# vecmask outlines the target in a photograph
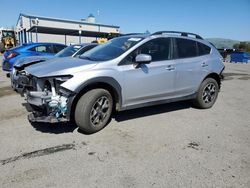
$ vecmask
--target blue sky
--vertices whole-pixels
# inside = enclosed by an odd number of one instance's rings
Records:
[[[144,32],[148,30],[152,32],[160,30],[175,30],[192,32],[197,33],[206,38],[216,37],[250,41],[250,0],[170,0],[158,0],[153,1],[143,0],[128,0],[124,1],[114,0],[108,0],[104,1],[98,0],[0,0],[0,27],[10,27],[16,24],[19,13],[31,14],[35,15],[52,17],[79,20],[82,18],[86,18],[90,13],[94,14],[98,22],[105,24],[120,25],[122,33],[137,32]],[[97,13],[99,9],[99,16]]]

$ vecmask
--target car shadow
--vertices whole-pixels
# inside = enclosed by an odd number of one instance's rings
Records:
[[[192,103],[189,101],[182,101],[180,102],[176,102],[165,104],[158,105],[140,108],[118,112],[114,113],[113,118],[115,121],[120,122],[129,120],[143,117],[148,116],[170,112],[175,111],[191,108],[192,108]]]
[[[72,133],[78,127],[73,123],[66,122],[58,123],[44,123],[30,122],[34,129],[43,133],[59,134],[66,133]]]
[[[119,112],[115,112],[112,116],[112,117],[108,123],[113,120],[120,122],[138,118],[160,114],[175,111],[191,108],[192,108],[192,106],[191,102],[187,101],[183,101],[181,102],[177,102],[146,107],[129,110]],[[54,123],[44,123],[30,122],[33,127],[34,128],[38,131],[45,133],[57,134],[68,133],[72,133],[76,128],[79,133],[86,135],[90,135],[85,132],[80,130],[75,123],[68,122]],[[25,106],[28,107],[30,106]]]

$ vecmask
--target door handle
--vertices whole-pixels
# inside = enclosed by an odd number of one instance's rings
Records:
[[[204,62],[200,65],[203,67],[207,67],[209,65],[205,62]]]
[[[171,66],[173,65],[168,65],[165,69],[169,71],[175,70],[175,67]]]

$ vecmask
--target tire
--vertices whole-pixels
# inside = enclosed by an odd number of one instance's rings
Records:
[[[0,53],[4,53],[5,50],[4,45],[4,44],[0,42]]]
[[[212,78],[206,78],[201,84],[196,97],[193,102],[194,106],[201,109],[206,109],[211,108],[214,104],[217,98],[219,90],[219,88],[218,84],[216,80]]]
[[[79,100],[76,105],[74,117],[77,125],[84,133],[91,134],[99,131],[105,127],[109,121],[111,116],[113,105],[113,100],[111,95],[107,90],[103,89],[94,89],[85,93]]]

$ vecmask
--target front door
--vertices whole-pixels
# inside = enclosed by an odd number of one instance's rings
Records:
[[[133,105],[161,100],[169,98],[174,95],[174,79],[176,74],[174,61],[171,58],[171,42],[170,38],[158,38],[150,41],[144,44],[129,55],[121,62],[120,68],[122,73],[124,77],[123,88],[123,106],[125,107]],[[153,61],[149,64],[141,64],[135,67],[135,56],[139,54],[146,54],[151,55]]]

